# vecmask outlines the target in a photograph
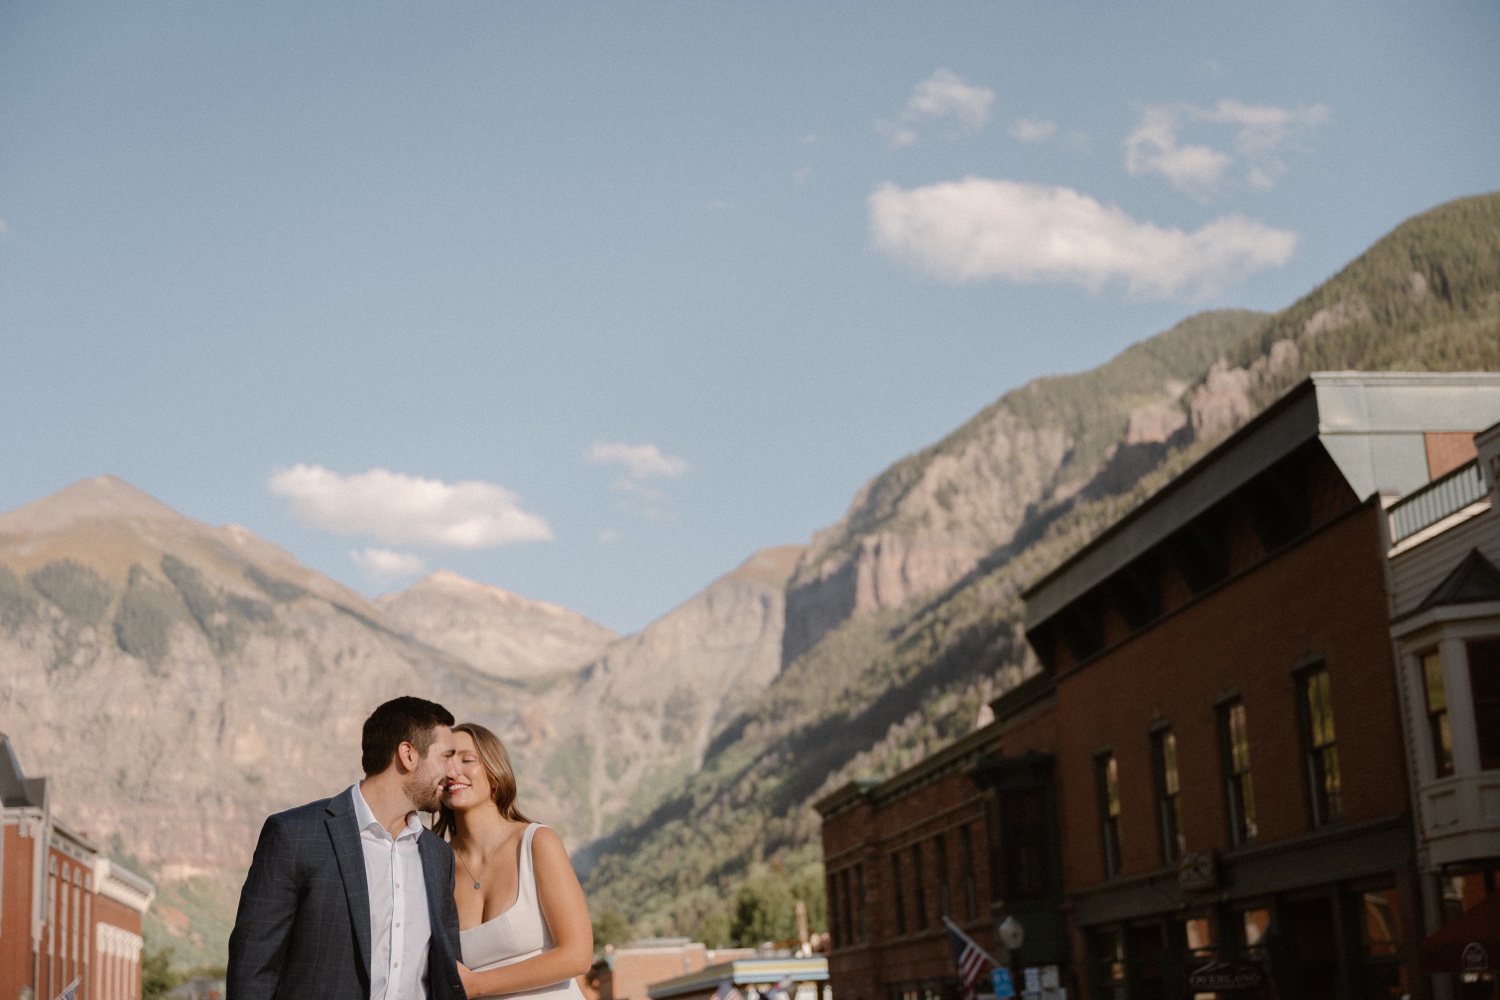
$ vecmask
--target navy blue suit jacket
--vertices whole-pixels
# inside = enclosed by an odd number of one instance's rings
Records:
[[[225,1000],[271,1000],[275,998],[329,998],[333,1000],[368,1000],[370,989],[370,905],[364,858],[351,790],[330,799],[321,800],[271,816],[265,822],[240,899],[235,925],[230,940]],[[428,904],[431,933],[427,978],[428,1000],[464,1000],[466,995],[457,971],[459,932],[454,893],[454,864],[451,849],[436,835],[425,829],[418,838]]]

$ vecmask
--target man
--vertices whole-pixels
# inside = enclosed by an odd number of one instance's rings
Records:
[[[457,970],[459,931],[454,895],[454,862],[450,848],[418,821],[417,810],[435,811],[444,784],[453,774],[453,715],[436,703],[404,696],[380,705],[363,725],[362,764],[366,777],[339,795],[274,815],[265,822],[241,896],[230,944],[226,991],[229,1000],[328,998],[335,1000],[462,1000],[466,995]]]

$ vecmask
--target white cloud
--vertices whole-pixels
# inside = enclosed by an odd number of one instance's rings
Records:
[[[1174,187],[1202,198],[1215,192],[1238,157],[1246,183],[1258,189],[1268,189],[1287,172],[1278,154],[1283,147],[1298,148],[1303,138],[1332,117],[1328,108],[1320,104],[1299,108],[1247,104],[1227,98],[1208,108],[1187,104],[1143,107],[1140,121],[1126,138],[1126,167],[1131,174],[1156,173],[1166,177]],[[1231,142],[1233,154],[1207,145],[1182,144],[1180,134],[1188,126],[1228,127],[1235,130]]]
[[[793,175],[793,186],[799,189],[803,187],[812,175],[813,169],[810,165],[804,165],[795,171]]]
[[[802,136],[799,141],[802,145],[809,145],[816,144],[822,141],[823,137],[821,135],[809,133]]]
[[[385,582],[401,578],[419,575],[427,569],[423,559],[414,553],[402,552],[380,548],[366,548],[362,550],[350,550],[350,558],[366,576],[378,581]]]
[[[877,188],[869,198],[871,243],[895,258],[945,281],[960,282],[997,278],[1022,282],[1067,281],[1095,290],[1110,282],[1123,282],[1129,294],[1139,297],[1203,296],[1264,268],[1285,264],[1296,246],[1297,236],[1238,215],[1222,216],[1191,232],[1136,220],[1123,211],[1069,188],[973,177],[904,191],[890,182]]]
[[[1049,120],[1020,118],[1014,122],[1009,132],[1012,138],[1022,142],[1033,143],[1042,143],[1048,141],[1057,133],[1058,127],[1057,123]]]
[[[602,528],[597,530],[596,535],[597,541],[602,544],[609,544],[619,540],[620,534],[618,530],[611,528]]]
[[[545,519],[520,508],[518,495],[497,484],[475,481],[451,483],[405,475],[378,468],[349,477],[322,467],[300,464],[274,473],[269,482],[271,493],[289,500],[293,515],[302,523],[342,534],[370,535],[388,544],[426,546],[435,548],[480,549],[524,541],[552,539],[552,532]]]
[[[653,478],[677,478],[689,469],[689,464],[685,459],[664,454],[654,443],[632,445],[621,442],[610,443],[594,441],[585,455],[590,463],[600,465],[615,464],[623,466],[631,479],[636,481]]]
[[[0,234],[4,234],[8,231],[7,226],[4,220],[0,218]]]
[[[894,121],[877,121],[874,126],[878,132],[888,136],[896,147],[911,146],[920,137],[916,127],[921,123],[947,119],[956,122],[962,131],[971,133],[979,131],[986,123],[996,93],[991,89],[967,84],[953,72],[941,68],[915,86],[902,114]]]

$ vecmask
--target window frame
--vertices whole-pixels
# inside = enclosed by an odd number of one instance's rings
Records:
[[[925,868],[922,847],[922,841],[918,840],[911,845],[913,864],[915,897],[914,904],[916,919],[915,925],[917,931],[927,930],[930,925],[930,918],[927,905],[925,878]]]
[[[1304,774],[1311,827],[1318,828],[1342,821],[1342,785],[1331,689],[1331,675],[1325,660],[1319,659],[1298,669],[1295,675],[1299,724],[1303,754]]]
[[[1236,694],[1221,700],[1217,706],[1221,767],[1225,795],[1226,815],[1231,845],[1236,848],[1255,843],[1258,832],[1254,793],[1253,768],[1248,730],[1248,712],[1243,698]],[[1235,735],[1235,723],[1236,713],[1239,719],[1239,729],[1242,735],[1244,765],[1242,769],[1236,758],[1240,756]]]
[[[1117,878],[1123,871],[1123,861],[1119,826],[1122,809],[1120,801],[1118,757],[1113,750],[1103,750],[1095,754],[1095,775],[1099,825],[1104,866],[1105,879]]]
[[[940,917],[952,917],[952,896],[949,882],[950,876],[945,832],[940,832],[934,837],[935,865],[937,879],[939,912]]]
[[[1500,732],[1500,636],[1485,635],[1464,638],[1464,655],[1467,668],[1477,763],[1480,772],[1500,770],[1500,736],[1494,735]],[[1482,689],[1475,668],[1475,646],[1494,647],[1494,660],[1489,666],[1498,676],[1489,682],[1495,687],[1494,693],[1481,694]]]
[[[977,878],[974,869],[974,856],[972,832],[969,823],[964,823],[959,829],[965,887],[966,921],[972,921],[978,918]]]
[[[890,853],[893,891],[894,914],[897,937],[904,937],[907,933],[907,925],[903,894],[900,850],[895,850]]]
[[[1455,774],[1455,765],[1444,661],[1440,643],[1416,653],[1416,660],[1429,748],[1432,758],[1432,777],[1439,780]],[[1436,692],[1443,702],[1438,706],[1433,705],[1434,681],[1436,681]]]
[[[1178,862],[1186,852],[1186,839],[1183,824],[1180,768],[1177,761],[1177,741],[1174,728],[1169,724],[1161,724],[1151,731],[1152,758],[1157,800],[1157,818],[1160,846],[1163,863],[1169,865]],[[1169,755],[1172,773],[1167,772]],[[1168,741],[1170,741],[1170,756],[1168,750]],[[1170,786],[1175,782],[1176,788]]]

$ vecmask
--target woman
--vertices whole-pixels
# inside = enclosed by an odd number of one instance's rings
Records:
[[[593,956],[592,929],[584,897],[559,836],[549,828],[530,821],[515,807],[516,781],[507,753],[499,739],[482,725],[466,723],[453,727],[459,776],[448,781],[434,830],[448,839],[456,859],[456,899],[460,928],[460,972],[468,997],[511,995],[543,997],[547,1000],[583,1000],[574,978],[589,970]]]

